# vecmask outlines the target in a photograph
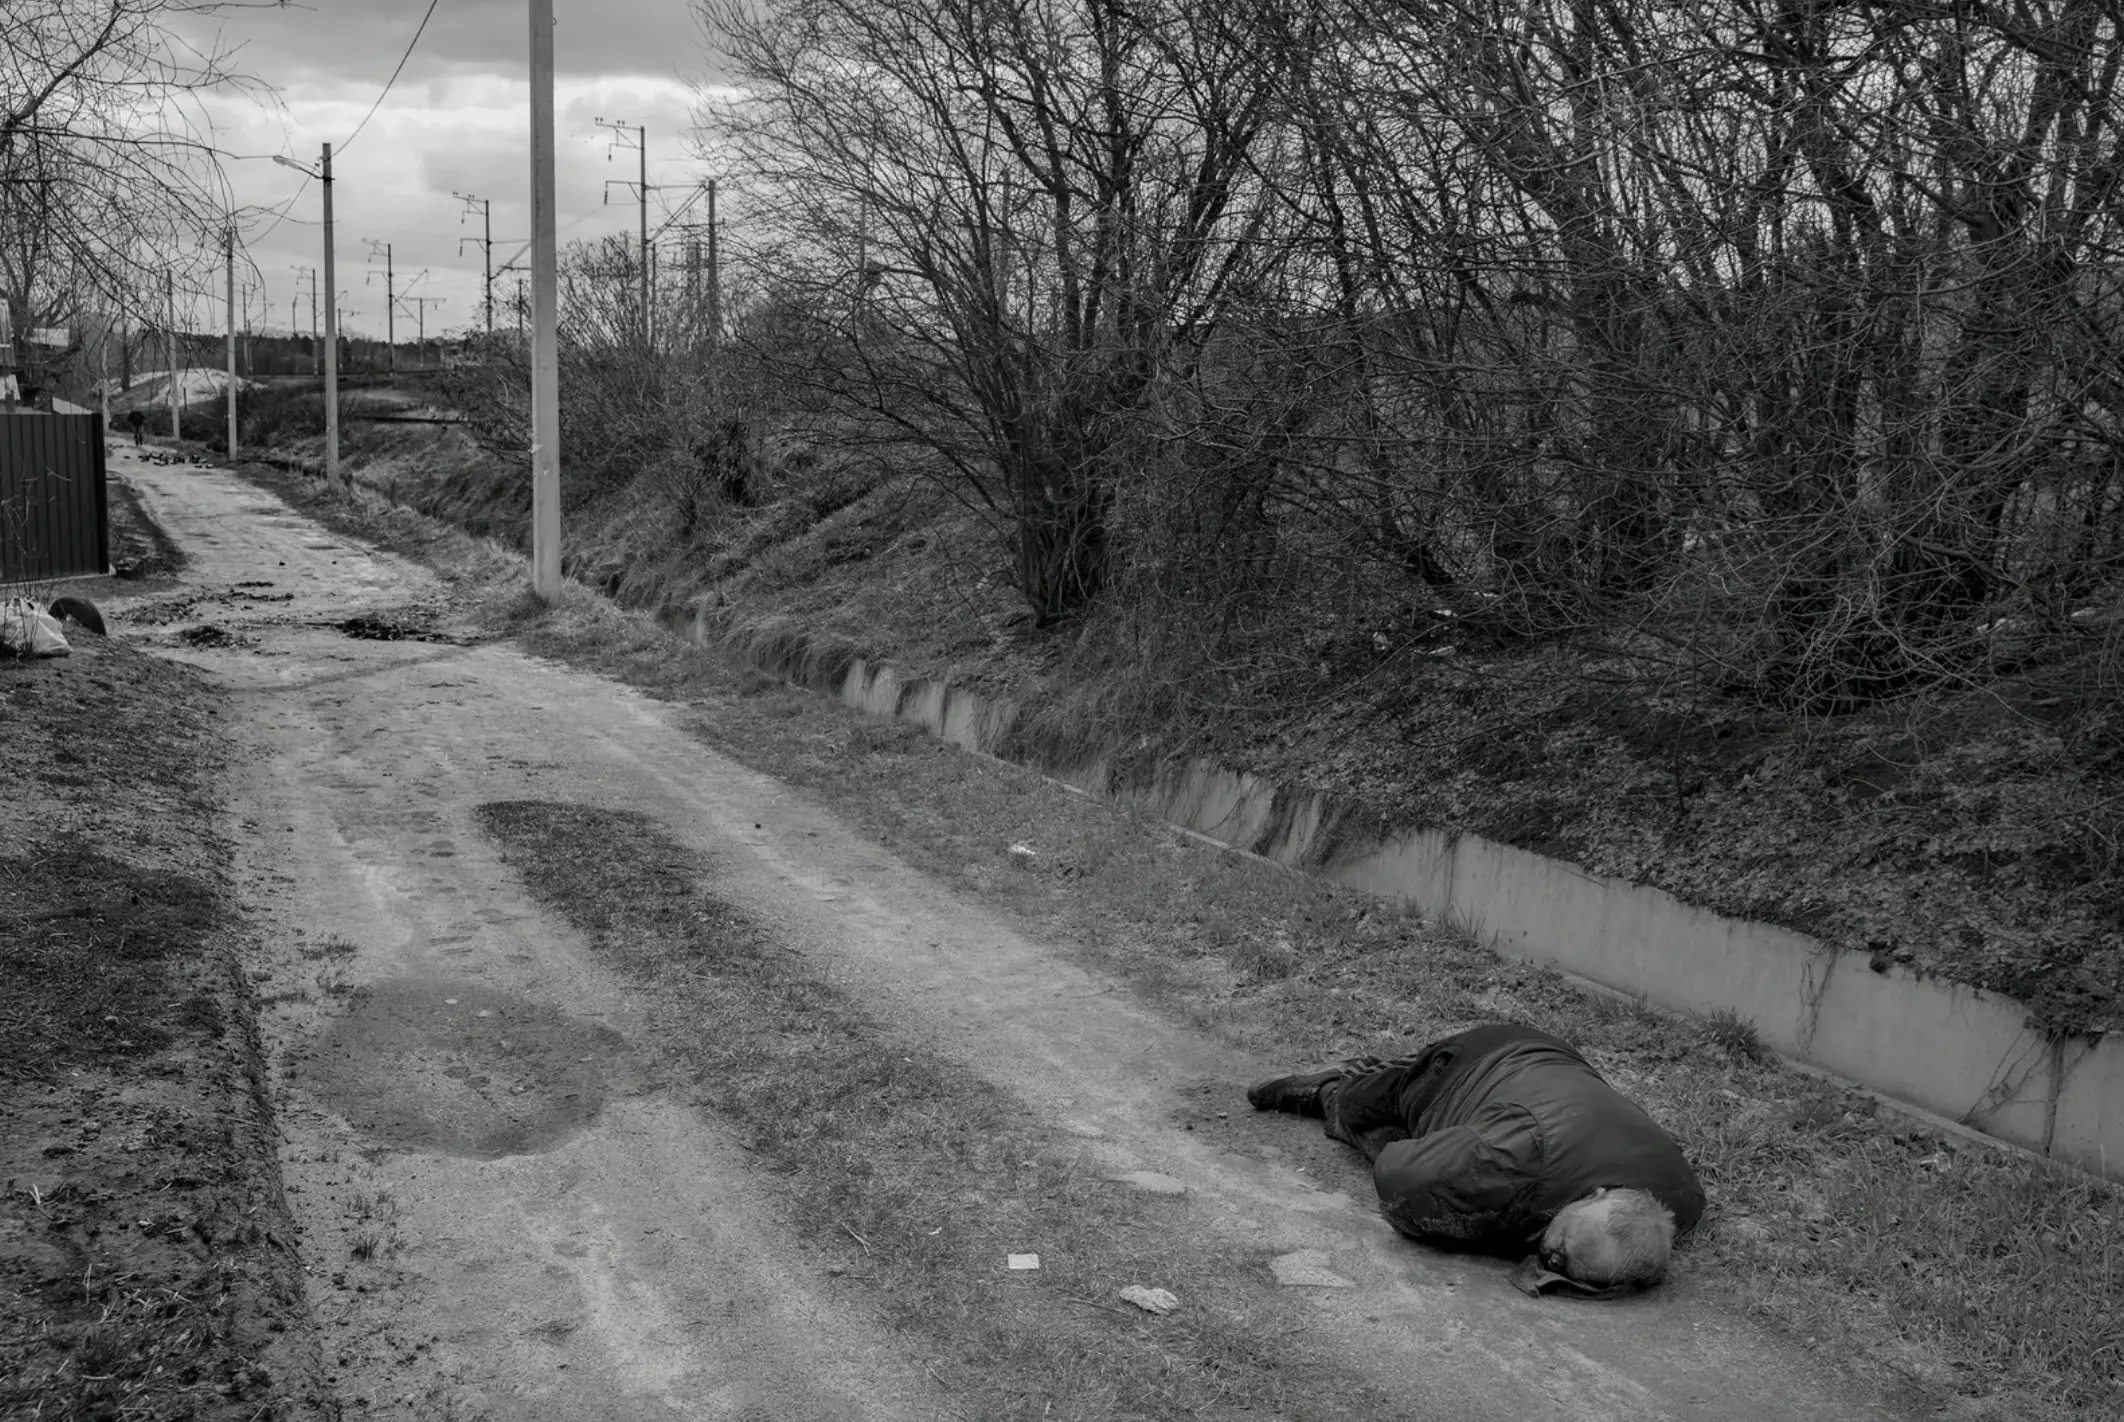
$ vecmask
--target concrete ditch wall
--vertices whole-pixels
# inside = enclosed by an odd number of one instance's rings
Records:
[[[1168,766],[1149,785],[1116,785],[1106,759],[1043,770],[1087,792],[1136,806],[1215,841],[1360,889],[1407,901],[1433,917],[1450,917],[1509,955],[1546,962],[1605,986],[1696,1016],[1728,1011],[1753,1023],[1765,1045],[1899,1101],[2113,1178],[2124,1178],[2124,1043],[2115,1038],[2051,1040],[2027,1030],[2025,1007],[2010,998],[1914,974],[1897,964],[1876,972],[1868,959],[1780,927],[1721,916],[1649,888],[1476,836],[1423,828],[1348,842],[1340,829],[1350,818],[1331,798],[1199,761]],[[1016,706],[858,657],[822,654],[797,635],[727,641],[702,618],[680,624],[697,643],[733,646],[770,671],[869,713],[909,720],[966,749],[993,755],[1007,751]]]

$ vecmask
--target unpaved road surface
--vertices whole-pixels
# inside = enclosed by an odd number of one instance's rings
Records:
[[[1620,1308],[1522,1300],[1493,1261],[1435,1254],[1396,1238],[1367,1200],[1320,1187],[1299,1165],[1317,1145],[1317,1126],[1246,1113],[1243,1084],[1273,1069],[1174,1023],[893,858],[801,794],[708,751],[684,727],[714,709],[669,705],[499,645],[350,637],[333,624],[443,597],[425,570],[341,540],[224,472],[148,466],[118,448],[112,464],[191,559],[187,595],[113,608],[118,631],[209,670],[232,686],[247,767],[232,792],[243,891],[260,930],[257,963],[286,1173],[329,1370],[350,1409],[390,1417],[827,1419],[943,1416],[948,1402],[914,1354],[777,1228],[772,1198],[718,1120],[662,1078],[647,1006],[526,894],[472,819],[481,802],[528,798],[640,811],[724,867],[716,889],[847,988],[1085,1141],[1087,1170],[1154,1172],[1186,1186],[1185,1228],[1257,1248],[1263,1262],[1302,1249],[1346,1286],[1304,1290],[1313,1321],[1289,1345],[1380,1383],[1416,1419],[1834,1419],[1893,1414],[1797,1349],[1676,1286]]]

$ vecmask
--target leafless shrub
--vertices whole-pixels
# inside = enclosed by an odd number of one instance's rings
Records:
[[[2118,217],[2107,137],[2124,34],[2109,11],[2052,0],[2019,9],[1942,12],[1533,3],[1501,10],[1448,0],[1170,11],[1091,0],[742,6],[707,0],[699,8],[745,97],[703,106],[705,134],[755,175],[741,260],[774,297],[778,339],[748,349],[859,444],[929,451],[955,491],[995,520],[1036,623],[1055,626],[1103,595],[1199,609],[1202,666],[1236,655],[1320,661],[1289,634],[1416,649],[1441,619],[1489,640],[1589,643],[1654,678],[1813,713],[1858,708],[1929,685],[1983,685],[2006,669],[2092,656],[2120,586]]]

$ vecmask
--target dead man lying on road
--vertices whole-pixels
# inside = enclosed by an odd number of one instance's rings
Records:
[[[1322,1119],[1327,1136],[1356,1147],[1372,1162],[1383,1213],[1398,1231],[1415,1238],[1529,1255],[1511,1281],[1530,1295],[1557,1288],[1597,1297],[1651,1286],[1666,1273],[1676,1233],[1696,1226],[1706,1201],[1696,1175],[1673,1138],[1609,1084],[1568,1043],[1530,1027],[1504,1022],[1470,1029],[1391,1062],[1361,1057],[1316,1072],[1268,1079],[1249,1088],[1254,1107]]]

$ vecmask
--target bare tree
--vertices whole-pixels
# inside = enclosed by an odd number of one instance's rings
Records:
[[[248,6],[228,0],[11,0],[0,14],[0,242],[0,288],[18,332],[40,325],[69,325],[91,301],[155,309],[139,297],[154,287],[180,242],[198,240],[232,220],[232,205],[200,101],[209,91],[257,87],[230,70],[228,52],[202,31],[217,14]]]
[[[856,437],[934,457],[955,489],[993,516],[1011,548],[1017,585],[1040,626],[1084,609],[1108,577],[1112,514],[1129,432],[1163,379],[1191,367],[1267,250],[1260,231],[1274,211],[1248,167],[1274,117],[1282,61],[1231,14],[1106,0],[776,0],[766,5],[700,0],[703,22],[745,95],[704,107],[704,128],[772,198],[756,255],[781,291],[825,320],[831,332],[805,376]]]

